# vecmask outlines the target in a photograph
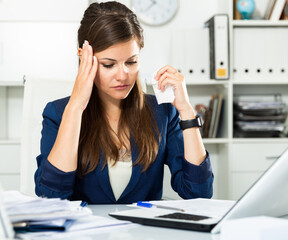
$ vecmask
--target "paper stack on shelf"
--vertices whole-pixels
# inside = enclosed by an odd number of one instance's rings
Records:
[[[233,104],[234,110],[234,137],[280,137],[284,130],[285,126],[284,122],[285,122],[287,114],[286,105],[282,101],[281,95],[278,94],[274,95],[248,95],[234,96],[234,100]]]
[[[113,226],[126,225],[131,223],[127,221],[121,221],[99,216],[93,216],[91,209],[84,206],[82,201],[75,201],[63,200],[56,198],[50,198],[52,199],[33,197],[27,196],[17,191],[4,191],[2,194],[2,201],[8,216],[17,234],[17,237],[23,238],[36,239],[46,237],[58,238],[62,236],[67,237],[68,234],[86,233],[86,231],[93,231]]]

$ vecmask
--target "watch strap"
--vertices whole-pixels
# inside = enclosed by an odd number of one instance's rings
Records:
[[[186,120],[182,121],[181,119],[180,124],[180,128],[183,130],[187,129],[187,128],[202,127],[202,123],[201,119],[197,114],[195,119]]]

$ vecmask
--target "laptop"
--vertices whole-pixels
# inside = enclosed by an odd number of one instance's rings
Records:
[[[121,220],[127,220],[136,223],[153,226],[175,228],[197,231],[216,233],[220,232],[222,224],[227,220],[262,215],[274,217],[280,217],[288,215],[288,155],[288,149],[286,149],[277,160],[273,163],[241,198],[229,209],[223,213],[223,216],[216,217],[212,217],[208,214],[204,216],[191,213],[192,212],[187,213],[179,211],[161,212],[158,210],[149,211],[143,208],[134,208],[131,210],[112,212],[108,215]],[[217,204],[213,204],[213,208],[217,208]],[[197,205],[192,206],[197,210]],[[158,201],[159,206],[162,201]],[[211,212],[214,210],[210,208]],[[211,199],[211,205],[213,200]]]

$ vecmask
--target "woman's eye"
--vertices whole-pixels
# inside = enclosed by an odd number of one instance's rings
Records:
[[[131,62],[128,62],[125,64],[132,65],[137,63],[137,61],[129,61]]]
[[[113,64],[104,64],[102,65],[106,68],[111,68],[115,65]]]

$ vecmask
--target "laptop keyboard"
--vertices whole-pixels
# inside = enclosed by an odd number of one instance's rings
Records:
[[[171,213],[173,214],[169,214],[158,216],[156,217],[163,218],[176,219],[185,220],[201,221],[200,220],[211,218],[210,217],[198,215],[189,214],[181,213]]]

